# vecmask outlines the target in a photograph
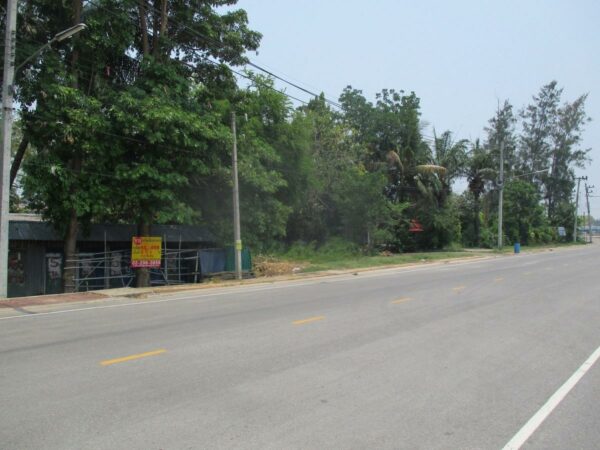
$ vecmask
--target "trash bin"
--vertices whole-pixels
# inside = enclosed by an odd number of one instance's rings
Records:
[[[515,243],[514,246],[514,252],[515,254],[519,254],[520,252],[520,243]]]

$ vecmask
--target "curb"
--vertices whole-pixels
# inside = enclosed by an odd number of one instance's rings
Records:
[[[271,284],[288,281],[317,279],[329,277],[387,270],[407,269],[417,267],[456,263],[464,261],[485,260],[502,257],[517,256],[512,253],[490,253],[478,254],[474,252],[473,255],[454,258],[448,258],[430,261],[425,260],[415,263],[406,263],[385,265],[361,268],[331,270],[239,280],[230,280],[197,284],[185,284],[174,286],[166,286],[142,288],[122,288],[75,293],[69,293],[23,297],[0,300],[0,311],[6,308],[17,309],[29,306],[57,305],[61,304],[97,302],[119,298],[144,299],[152,296],[202,290],[261,284]],[[565,247],[533,248],[521,252],[523,253],[539,253],[582,248],[579,246],[567,246]]]

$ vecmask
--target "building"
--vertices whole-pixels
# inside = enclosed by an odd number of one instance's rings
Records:
[[[63,248],[63,239],[49,223],[42,221],[41,216],[30,214],[10,214],[9,237],[8,297],[39,295],[62,292],[62,276],[64,268],[70,266],[76,268],[75,290],[90,290],[114,287],[129,286],[133,279],[133,272],[130,267],[131,241],[136,234],[137,226],[120,224],[93,225],[87,234],[79,233],[77,243],[77,259],[73,261],[64,261]],[[153,225],[151,235],[163,237],[163,256],[161,269],[152,272],[151,277],[153,284],[199,282],[202,276],[200,250],[214,247],[215,239],[204,227],[185,225]]]

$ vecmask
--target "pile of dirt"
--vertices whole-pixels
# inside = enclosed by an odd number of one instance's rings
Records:
[[[253,270],[256,277],[266,277],[282,275],[289,275],[300,272],[307,264],[299,263],[285,260],[281,260],[271,256],[256,256],[253,261]]]

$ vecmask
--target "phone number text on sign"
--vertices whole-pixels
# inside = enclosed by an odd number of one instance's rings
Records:
[[[161,264],[162,237],[132,237],[132,250],[131,267],[136,268],[160,268]]]

